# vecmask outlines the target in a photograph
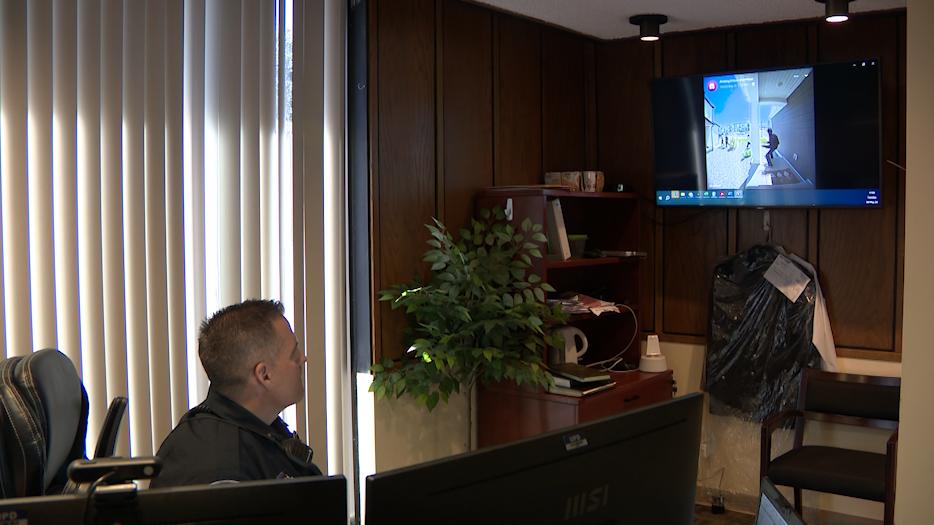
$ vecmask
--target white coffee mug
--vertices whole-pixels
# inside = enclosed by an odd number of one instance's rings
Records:
[[[564,341],[564,350],[562,354],[556,355],[558,362],[577,363],[580,357],[584,355],[588,348],[588,341],[584,333],[580,329],[570,326],[565,326],[554,330],[557,334],[561,335]],[[580,346],[578,346],[578,337],[580,340]]]

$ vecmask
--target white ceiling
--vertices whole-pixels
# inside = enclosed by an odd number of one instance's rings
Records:
[[[669,16],[669,22],[662,27],[662,32],[686,31],[707,28],[760,23],[764,22],[818,17],[823,16],[824,6],[813,0],[475,0],[477,2],[603,39],[625,38],[638,35],[638,27],[629,23],[629,17],[636,14],[659,13]],[[854,13],[906,7],[906,0],[855,0],[850,5],[851,16]]]

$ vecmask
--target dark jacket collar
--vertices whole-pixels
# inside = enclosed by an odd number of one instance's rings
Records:
[[[210,386],[206,399],[201,404],[201,408],[219,417],[230,421],[241,427],[269,437],[275,437],[279,439],[291,437],[292,434],[283,420],[278,416],[272,423],[267,425],[254,414],[234,401],[220,393]],[[269,435],[271,430],[275,435]]]

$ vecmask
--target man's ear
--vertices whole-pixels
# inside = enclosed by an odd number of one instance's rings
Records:
[[[254,367],[252,372],[254,377],[259,384],[264,385],[269,381],[270,377],[269,372],[269,368],[264,361],[259,361]]]

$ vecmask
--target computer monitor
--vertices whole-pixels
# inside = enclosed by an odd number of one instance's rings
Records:
[[[702,394],[692,394],[680,398],[594,422],[578,425],[519,442],[373,475],[367,477],[366,525],[443,523],[448,524],[508,523],[567,524],[693,524],[698,455],[701,429]]]
[[[88,497],[75,495],[23,498],[0,501],[0,523],[38,523],[82,523],[109,524],[113,523],[164,524],[194,523],[199,524],[235,524],[306,523],[343,525],[347,524],[347,496],[346,479],[342,476],[301,478],[206,485],[197,485],[134,491],[128,491],[122,494],[97,492],[95,502],[88,507]],[[100,490],[107,491],[110,487],[104,486]]]
[[[765,477],[761,479],[759,505],[757,511],[755,525],[804,525],[804,521],[797,513],[793,507],[768,478]]]
[[[0,500],[0,523],[48,524],[63,523],[72,523],[79,524],[84,523],[85,507],[87,502],[86,498],[70,495],[65,496],[50,496],[15,498]]]

